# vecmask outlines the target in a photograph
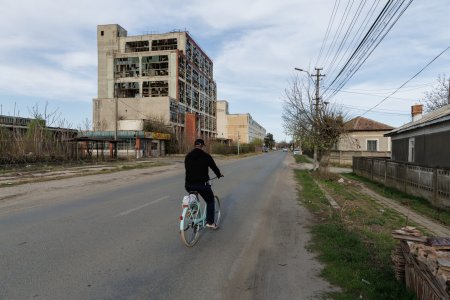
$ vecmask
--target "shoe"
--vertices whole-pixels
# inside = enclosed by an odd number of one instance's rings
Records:
[[[206,224],[206,227],[214,230],[218,229],[218,226],[215,224]]]

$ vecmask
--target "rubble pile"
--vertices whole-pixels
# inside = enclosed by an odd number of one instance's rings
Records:
[[[392,231],[392,236],[396,239],[400,241],[396,248],[392,254],[392,258],[395,268],[395,274],[397,279],[405,283],[407,287],[415,292],[418,299],[428,299],[433,300],[450,299],[450,237],[427,237],[422,235],[416,228],[408,226],[400,229]]]

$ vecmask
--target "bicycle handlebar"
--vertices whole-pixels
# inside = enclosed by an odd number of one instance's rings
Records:
[[[216,179],[219,179],[221,177],[225,177],[224,176],[222,173],[220,177],[217,176],[214,177],[209,179],[209,181]]]

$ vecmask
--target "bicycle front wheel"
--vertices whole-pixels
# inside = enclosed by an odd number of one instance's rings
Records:
[[[199,224],[195,224],[194,220],[195,220],[197,216],[193,213],[191,209],[187,208],[184,208],[181,218],[180,223],[180,232],[181,238],[185,245],[189,247],[190,247],[194,246],[198,239],[199,235]]]
[[[215,205],[214,218],[216,226],[219,226],[221,221],[221,210],[220,201],[218,196],[214,196],[215,201]]]

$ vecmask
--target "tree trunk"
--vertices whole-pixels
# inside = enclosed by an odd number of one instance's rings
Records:
[[[319,172],[322,173],[328,173],[329,171],[330,152],[331,151],[324,151],[321,156],[320,162],[319,165]]]

